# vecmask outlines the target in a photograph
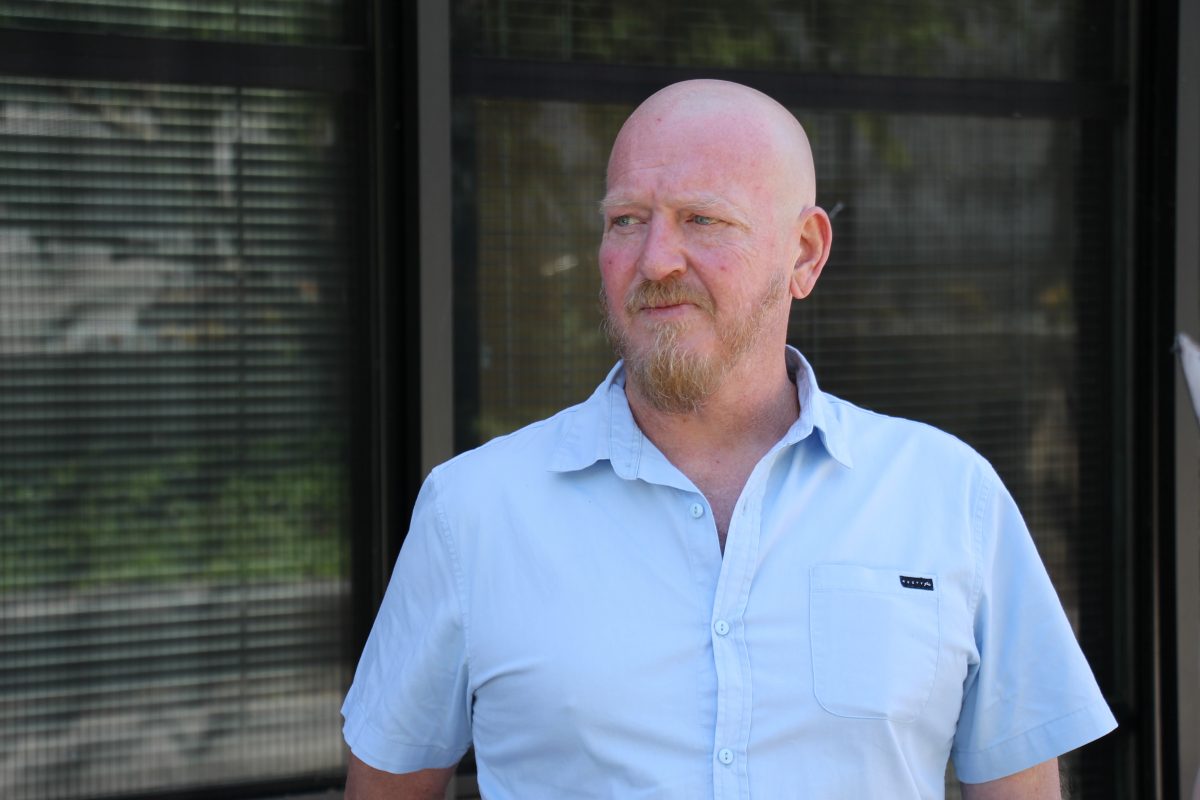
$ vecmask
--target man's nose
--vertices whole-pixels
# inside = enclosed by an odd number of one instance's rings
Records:
[[[676,221],[653,216],[649,221],[638,264],[640,274],[647,280],[659,281],[678,273],[682,274],[687,268],[687,261],[683,239]]]

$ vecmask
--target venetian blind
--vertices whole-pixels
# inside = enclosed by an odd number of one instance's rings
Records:
[[[335,773],[343,768],[337,707],[348,678],[347,367],[350,162],[342,116],[332,98],[302,92],[0,78],[0,796],[14,800],[111,796]]]
[[[201,3],[177,0],[0,0],[0,26],[35,30],[72,31],[266,42],[310,43],[337,42],[344,37],[346,0],[205,0]]]

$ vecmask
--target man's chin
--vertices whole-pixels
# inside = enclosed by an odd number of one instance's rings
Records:
[[[630,343],[634,351],[648,358],[660,356],[662,352],[671,351],[676,359],[695,360],[711,359],[719,354],[720,348],[712,339],[711,331],[704,330],[696,323],[689,321],[675,321],[653,326],[645,326]]]
[[[725,364],[676,348],[669,351],[660,351],[644,355],[636,355],[626,359],[626,375],[635,392],[652,407],[663,413],[692,413],[701,409],[714,393],[726,375]]]

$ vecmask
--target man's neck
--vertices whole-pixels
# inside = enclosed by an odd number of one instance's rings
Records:
[[[733,508],[756,464],[785,434],[800,413],[795,385],[790,381],[781,353],[769,369],[754,374],[752,369],[734,370],[700,409],[685,413],[668,413],[655,408],[645,401],[634,386],[626,385],[626,393],[632,413],[640,429],[677,468],[687,476],[708,499],[715,518],[722,550]]]
[[[788,430],[798,417],[799,411],[796,389],[783,366],[767,383],[761,375],[754,381],[740,380],[732,374],[706,403],[692,412],[666,412],[653,407],[632,387],[627,384],[626,393],[632,412],[640,428],[664,453],[695,451],[710,454],[715,452],[762,448],[764,453]]]

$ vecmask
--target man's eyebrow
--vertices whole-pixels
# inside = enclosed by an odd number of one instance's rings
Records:
[[[605,213],[610,209],[616,207],[625,207],[638,204],[625,197],[619,196],[607,196],[599,201],[598,206],[601,213]]]
[[[726,199],[718,195],[712,194],[700,194],[681,197],[677,204],[681,207],[700,210],[717,207],[733,207],[732,203]]]
[[[724,197],[713,194],[702,194],[693,196],[681,198],[677,204],[679,207],[697,211],[718,208],[741,214],[741,210],[736,204]]]

